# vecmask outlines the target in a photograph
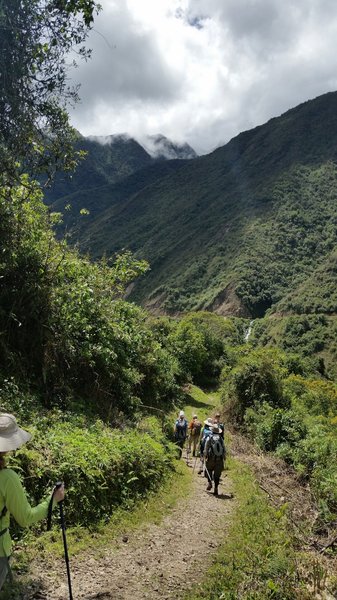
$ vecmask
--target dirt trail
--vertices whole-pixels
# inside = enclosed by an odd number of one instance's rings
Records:
[[[165,600],[182,598],[193,582],[199,581],[211,562],[212,556],[225,537],[234,503],[231,481],[224,471],[219,488],[219,497],[214,497],[213,493],[206,491],[206,480],[194,470],[191,494],[177,506],[165,517],[160,525],[149,525],[145,528],[120,538],[117,549],[104,548],[100,557],[88,556],[71,561],[72,582],[74,599],[99,599],[129,600],[158,599]],[[69,598],[64,564],[60,564],[59,572],[41,576],[42,591],[26,597],[62,600]]]

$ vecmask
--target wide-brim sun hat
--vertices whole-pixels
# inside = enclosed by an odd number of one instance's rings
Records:
[[[210,427],[213,425],[213,420],[210,418],[209,418],[205,420],[204,423],[206,425]]]
[[[7,413],[0,413],[0,452],[5,452],[18,449],[25,443],[31,439],[31,434],[24,430],[19,427],[15,418],[14,415]]]

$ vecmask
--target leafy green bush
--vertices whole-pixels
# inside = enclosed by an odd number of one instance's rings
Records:
[[[280,357],[276,351],[265,349],[256,349],[243,355],[237,364],[229,374],[226,370],[227,379],[222,389],[222,396],[226,403],[229,416],[238,423],[243,423],[246,410],[251,407],[257,408],[265,403],[269,404],[274,407],[286,407],[288,403],[283,393],[283,386],[282,379],[286,372],[282,365]]]
[[[260,447],[267,451],[275,451],[280,445],[285,444],[290,447],[296,446],[300,440],[304,438],[307,433],[307,429],[301,418],[292,410],[275,409],[266,403],[259,410],[247,409],[245,416],[245,421],[247,429],[254,438]]]
[[[191,312],[177,319],[164,317],[150,319],[149,324],[155,338],[167,351],[176,364],[175,368],[180,382],[192,381],[200,385],[214,384],[218,379],[223,365],[228,364],[229,360],[230,348],[229,344],[233,344],[241,342],[244,330],[243,319],[224,318],[208,312]]]
[[[331,418],[337,416],[337,387],[335,383],[324,379],[304,378],[299,375],[290,375],[284,382],[285,393],[296,407],[302,406],[302,412],[317,416],[323,415]]]
[[[104,418],[108,412],[111,419],[117,418],[119,410],[131,415],[142,401],[151,405],[171,401],[177,392],[178,363],[175,357],[167,351],[155,337],[147,324],[145,311],[121,299],[127,285],[148,268],[145,262],[136,260],[128,253],[115,257],[113,262],[106,259],[94,263],[55,239],[52,227],[59,217],[50,215],[43,204],[41,190],[24,176],[21,185],[0,189],[0,225],[1,243],[0,276],[2,284],[0,288],[0,360],[5,378],[14,377],[21,386],[33,385],[43,398],[46,405],[68,407],[67,400],[74,396],[80,396],[97,409]]]
[[[66,489],[67,521],[69,525],[78,524],[89,527],[103,519],[107,519],[117,505],[131,506],[136,500],[159,486],[168,471],[172,469],[176,452],[175,446],[167,441],[155,419],[151,419],[139,430],[124,429],[123,431],[111,430],[100,421],[88,422],[81,418],[73,418],[61,421],[62,417],[60,413],[49,414],[37,421],[37,426],[28,428],[33,434],[33,441],[22,447],[11,461],[20,473],[32,502],[39,502],[56,481],[61,480],[65,482]]]

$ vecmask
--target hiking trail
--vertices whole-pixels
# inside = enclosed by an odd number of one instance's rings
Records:
[[[113,545],[93,550],[89,547],[85,553],[70,559],[71,578],[74,599],[92,600],[96,599],[133,600],[177,600],[183,597],[193,584],[198,583],[202,584],[202,580],[218,547],[224,541],[230,522],[230,518],[235,502],[232,492],[232,484],[226,470],[222,473],[218,497],[206,491],[207,479],[198,473],[199,461],[191,458],[189,470],[192,480],[188,497],[182,498],[176,506],[169,511],[160,524],[148,523],[136,529],[119,536]],[[59,558],[50,569],[35,563],[31,573],[34,583],[24,596],[24,600],[42,599],[65,600],[69,597],[67,583],[65,562]],[[203,395],[202,399],[190,397],[191,405],[184,408],[187,414],[195,410],[204,418],[212,413],[217,402],[217,397]],[[179,485],[178,475],[173,485]],[[187,456],[185,449],[182,460]]]
[[[126,535],[122,535],[113,549],[105,548],[99,556],[86,554],[71,560],[72,585],[74,598],[87,600],[97,598],[103,599],[128,600],[159,599],[163,600],[183,598],[187,590],[196,582],[201,580],[212,560],[212,556],[225,537],[234,501],[231,492],[231,483],[224,471],[219,489],[220,493],[217,498],[210,492],[205,492],[207,481],[195,471],[190,496],[181,502],[165,517],[160,525],[152,524]],[[41,592],[29,598],[42,598],[58,600],[64,600],[69,597],[64,563],[60,561],[58,567],[40,577],[42,585]]]

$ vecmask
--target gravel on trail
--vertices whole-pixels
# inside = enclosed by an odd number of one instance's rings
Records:
[[[226,471],[223,472],[219,488],[219,496],[215,497],[212,492],[206,492],[207,480],[195,470],[190,495],[179,502],[159,524],[150,524],[140,529],[121,536],[114,547],[104,547],[99,557],[96,552],[90,557],[90,548],[85,555],[71,559],[70,563],[73,595],[74,599],[96,600],[141,600],[145,599],[158,600],[177,600],[183,597],[193,584],[200,585],[218,547],[226,537],[235,500],[232,493],[232,485]],[[39,575],[39,590],[28,596],[26,600],[41,599],[65,600],[69,598],[65,564],[60,562],[57,569]]]

